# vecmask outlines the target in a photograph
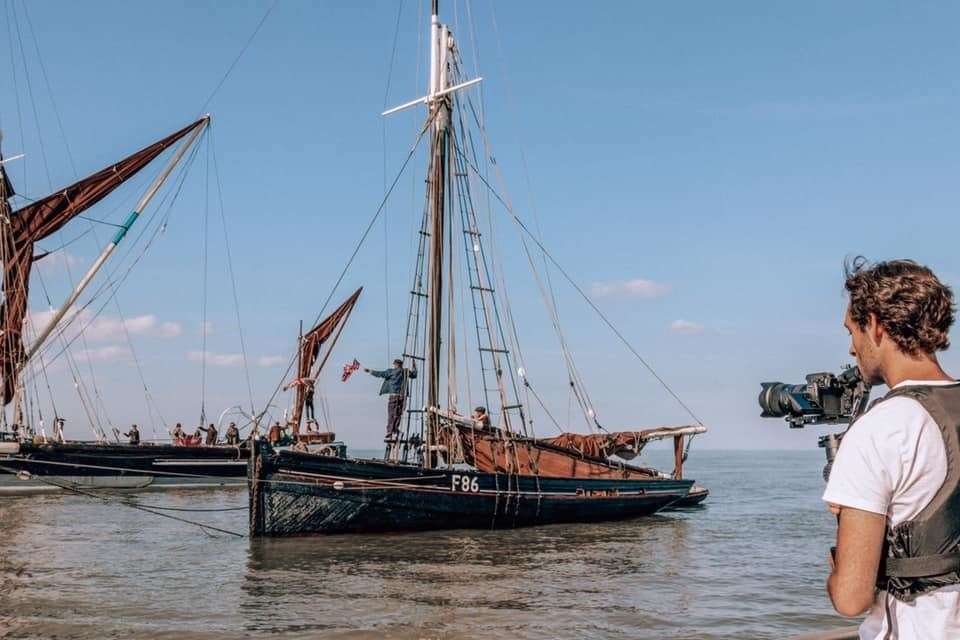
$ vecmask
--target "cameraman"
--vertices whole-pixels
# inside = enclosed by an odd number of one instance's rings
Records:
[[[851,351],[867,384],[886,384],[891,391],[853,424],[842,440],[823,498],[838,517],[837,546],[831,557],[827,589],[835,609],[842,615],[853,616],[868,612],[859,630],[861,640],[960,638],[960,442],[960,386],[941,368],[935,353],[949,347],[948,333],[955,316],[953,293],[930,269],[907,259],[870,264],[861,256],[846,265],[845,288],[850,299],[844,324],[851,336]]]

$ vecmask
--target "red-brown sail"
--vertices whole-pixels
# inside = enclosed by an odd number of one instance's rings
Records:
[[[547,440],[537,440],[505,436],[494,430],[478,429],[457,425],[464,461],[482,471],[492,473],[503,473],[560,478],[574,478],[645,479],[656,475],[655,471],[629,466],[612,464],[604,459],[580,453],[572,449],[556,445]]]
[[[0,308],[0,328],[3,338],[0,348],[0,375],[3,379],[3,405],[11,401],[25,353],[22,341],[22,327],[28,303],[29,281],[35,243],[57,231],[73,218],[101,200],[147,165],[165,150],[199,126],[207,121],[205,117],[126,158],[42,199],[20,209],[9,216],[10,225],[0,240],[0,257],[3,261],[3,287],[5,299]],[[5,199],[0,207],[5,215],[10,212]]]
[[[362,291],[362,286],[348,298],[340,307],[301,338],[298,360],[297,378],[291,383],[296,389],[296,398],[291,423],[294,427],[295,432],[299,431],[306,394],[308,385],[314,384],[311,374],[321,347],[334,333],[338,327],[342,327],[353,308]],[[323,368],[323,362],[317,372]]]

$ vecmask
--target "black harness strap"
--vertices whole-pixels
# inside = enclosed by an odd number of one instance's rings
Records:
[[[896,558],[886,558],[883,570],[883,574],[888,577],[910,578],[936,576],[960,570],[960,553],[954,552],[914,557]]]

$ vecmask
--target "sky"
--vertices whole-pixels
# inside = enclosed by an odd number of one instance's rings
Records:
[[[441,19],[452,25],[470,72],[484,79],[470,94],[482,103],[494,162],[517,215],[540,232],[544,245],[660,376],[711,430],[695,446],[732,449],[813,448],[823,428],[789,430],[782,421],[760,419],[757,399],[761,380],[801,381],[807,372],[837,370],[851,362],[844,328],[843,260],[858,253],[875,260],[908,257],[929,265],[952,287],[960,283],[954,240],[960,191],[956,24],[960,9],[948,3],[824,2],[649,3],[509,2],[441,2]],[[247,49],[243,48],[272,3],[4,1],[0,50],[0,120],[5,155],[27,154],[7,166],[19,194],[34,198],[101,168],[209,112],[214,118],[171,207],[169,196],[107,267],[116,279],[133,265],[114,298],[99,296],[80,315],[89,330],[71,346],[75,370],[52,344],[45,375],[35,376],[41,410],[66,416],[68,437],[90,438],[89,418],[120,428],[137,421],[148,438],[178,420],[189,427],[234,405],[250,406],[263,407],[283,378],[301,324],[312,324],[406,156],[426,115],[420,107],[383,119],[379,112],[424,94],[426,2],[277,2]],[[356,448],[374,448],[382,437],[385,407],[377,381],[361,373],[342,384],[338,370],[355,357],[370,368],[383,368],[401,352],[426,161],[421,148],[406,169],[330,304],[364,285],[364,294],[320,382],[338,435]],[[563,330],[602,424],[611,430],[689,423],[691,419],[555,270],[550,270]],[[528,378],[557,421],[585,430],[573,414],[559,345],[514,230],[501,208],[492,213]],[[88,213],[40,246],[55,253],[37,264],[31,292],[31,315],[38,320],[61,301],[158,169],[156,164]],[[542,436],[557,432],[537,406],[534,426]],[[941,356],[948,371],[960,371],[960,359],[951,350]],[[73,384],[75,374],[94,397],[81,403]],[[281,393],[271,411],[278,416],[291,399]],[[147,247],[145,241],[167,213],[167,223]]]

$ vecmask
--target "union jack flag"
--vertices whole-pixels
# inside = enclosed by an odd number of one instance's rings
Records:
[[[346,382],[352,374],[360,368],[360,364],[357,359],[353,359],[352,363],[345,364],[343,368],[342,378],[342,382]]]

